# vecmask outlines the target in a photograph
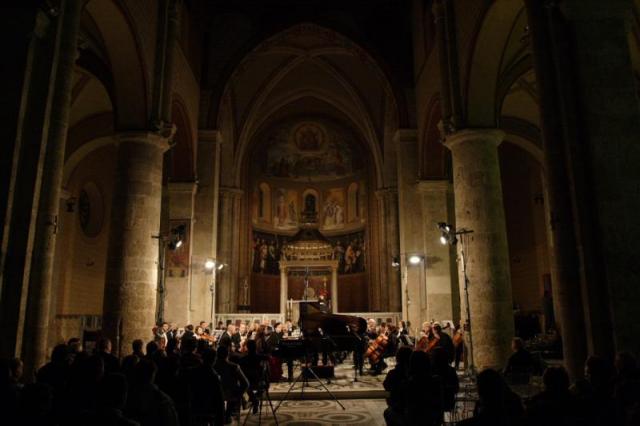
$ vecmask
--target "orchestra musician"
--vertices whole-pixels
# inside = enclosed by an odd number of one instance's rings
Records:
[[[432,327],[431,322],[425,321],[422,326],[421,337],[418,341],[416,345],[416,350],[427,352],[431,352],[436,346],[438,342],[439,337],[435,334]]]
[[[387,350],[389,343],[388,329],[387,328],[386,323],[382,323],[379,329],[375,330],[375,320],[370,319],[368,325],[367,333],[370,343],[364,357],[368,358],[370,363],[372,372],[376,375],[381,373],[388,365],[384,362],[384,356]],[[374,339],[373,336],[377,336]]]

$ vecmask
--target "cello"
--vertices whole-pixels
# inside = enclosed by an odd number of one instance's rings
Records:
[[[364,356],[369,359],[371,364],[375,365],[382,360],[383,354],[384,354],[389,343],[388,337],[386,333],[379,335],[369,346]]]

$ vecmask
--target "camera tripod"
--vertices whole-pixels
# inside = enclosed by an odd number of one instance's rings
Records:
[[[321,380],[310,365],[309,366],[308,358],[305,363],[301,363],[301,371],[289,388],[286,394],[279,402],[275,408],[274,413],[278,410],[282,403],[288,400],[288,396],[295,388],[299,381],[301,382],[300,393],[301,397],[304,393],[305,387],[310,387],[316,389],[323,389],[344,411],[346,408],[326,386]],[[319,385],[314,386],[310,384],[310,379],[316,381]]]
[[[258,425],[261,425],[263,405],[265,405],[265,398],[268,403],[270,410],[276,426],[278,426],[278,420],[276,414],[277,406],[275,410],[269,394],[269,382],[267,370],[265,365],[262,372],[262,377],[258,383],[256,391],[257,395],[256,394],[257,401],[255,400],[251,401],[251,407],[247,413],[242,426],[246,425],[250,416],[256,414],[255,409],[255,405],[258,404],[257,410],[258,418]]]

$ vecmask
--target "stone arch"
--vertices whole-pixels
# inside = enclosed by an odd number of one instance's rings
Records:
[[[479,24],[470,58],[466,88],[466,120],[469,127],[485,127],[492,128],[496,127],[499,112],[496,95],[507,42],[511,39],[517,19],[524,10],[524,5],[521,1],[509,0],[497,0],[489,6]]]
[[[115,128],[124,130],[143,129],[148,126],[148,94],[147,67],[140,47],[139,32],[135,31],[133,23],[127,12],[118,2],[91,0],[86,6],[85,11],[90,14],[102,37],[113,77],[114,96]]]

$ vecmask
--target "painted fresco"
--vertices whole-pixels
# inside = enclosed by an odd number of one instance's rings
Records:
[[[298,225],[298,200],[297,191],[288,189],[281,188],[275,191],[273,224],[275,228],[284,230],[289,229],[297,229]]]
[[[352,175],[354,171],[353,152],[348,142],[343,135],[327,130],[323,125],[313,122],[304,122],[288,129],[281,129],[271,134],[267,141],[266,164],[266,176],[285,178],[302,181],[325,181]]]
[[[343,188],[335,188],[327,191],[324,200],[322,211],[322,224],[321,229],[327,230],[331,230],[343,228],[345,223],[345,197]]]

